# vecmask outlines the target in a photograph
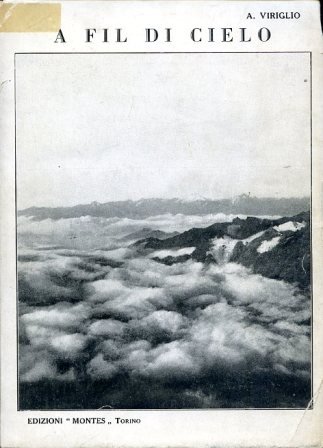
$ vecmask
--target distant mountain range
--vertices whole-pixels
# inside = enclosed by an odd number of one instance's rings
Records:
[[[146,218],[150,216],[165,214],[203,215],[221,213],[226,214],[267,215],[292,216],[310,208],[310,200],[308,197],[296,198],[258,198],[243,194],[233,199],[212,200],[208,199],[193,200],[169,199],[152,198],[135,201],[130,200],[122,201],[101,203],[95,202],[67,207],[32,207],[18,211],[18,215],[23,216],[29,216],[36,220],[42,220],[50,218],[56,220],[64,218],[75,218],[83,216],[103,217],[107,218],[118,217],[120,218],[125,217],[135,219]]]

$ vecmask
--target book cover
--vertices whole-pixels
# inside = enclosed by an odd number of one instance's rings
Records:
[[[1,4],[0,47],[4,62],[1,75],[2,146],[1,165],[2,188],[1,329],[2,447],[267,446],[320,446],[322,360],[320,356],[321,253],[320,132],[320,76],[321,58],[319,10],[318,2],[227,2],[215,1],[7,3]]]

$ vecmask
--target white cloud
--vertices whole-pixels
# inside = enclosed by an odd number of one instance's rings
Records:
[[[113,338],[121,335],[124,329],[125,325],[122,323],[116,320],[112,319],[101,319],[103,320],[98,320],[94,322],[90,325],[88,330],[90,335],[97,336],[105,336]]]
[[[117,373],[118,369],[118,368],[113,365],[114,364],[105,360],[102,353],[100,353],[94,357],[89,363],[87,367],[87,372],[90,376],[91,377],[97,379],[107,379],[111,378]]]
[[[52,338],[50,343],[53,348],[58,352],[64,354],[68,359],[69,357],[73,358],[85,348],[88,338],[84,335],[76,333],[72,333],[74,334],[69,334],[57,335]]]
[[[88,308],[85,304],[80,304],[76,306],[58,306],[54,308],[37,310],[27,314],[25,314],[21,317],[21,321],[28,325],[37,325],[41,327],[49,328],[53,327],[55,328],[62,329],[79,328],[81,324],[88,316]]]

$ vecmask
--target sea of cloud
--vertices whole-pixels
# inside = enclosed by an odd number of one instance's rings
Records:
[[[226,378],[243,378],[281,378],[293,381],[310,381],[310,299],[294,285],[256,275],[249,269],[235,263],[205,264],[191,260],[167,266],[152,259],[149,252],[144,252],[121,237],[145,227],[171,232],[210,225],[214,222],[233,220],[232,216],[204,216],[162,215],[145,220],[85,218],[36,221],[23,217],[19,218],[19,322],[20,348],[19,352],[20,382],[29,384],[48,380],[60,382],[97,381],[120,382],[120,378],[127,378],[128,384],[158,384],[164,395],[177,397],[179,389],[196,407],[230,406],[229,398],[221,399]],[[121,407],[126,398],[120,390],[112,406]],[[153,391],[149,400],[154,401]]]

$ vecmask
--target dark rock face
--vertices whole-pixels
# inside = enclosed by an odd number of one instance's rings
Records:
[[[266,277],[298,284],[301,289],[309,289],[311,276],[310,243],[310,217],[309,212],[303,212],[291,218],[286,217],[275,220],[263,219],[252,217],[245,219],[235,218],[231,223],[217,223],[205,228],[194,228],[175,236],[161,240],[157,238],[149,238],[137,241],[134,245],[143,250],[154,250],[196,247],[192,254],[175,257],[155,258],[156,261],[169,265],[186,261],[190,259],[205,263],[217,263],[211,252],[213,242],[215,238],[229,238],[237,242],[228,261],[239,263]],[[279,229],[279,226],[288,222],[292,226],[296,226],[298,230]],[[269,248],[261,250],[263,244]],[[250,242],[246,239],[255,236]],[[271,242],[275,243],[270,247]]]
[[[157,238],[161,240],[174,236],[179,234],[179,232],[166,232],[159,230],[154,230],[150,228],[145,227],[140,230],[136,232],[129,234],[122,238],[123,241],[140,239],[149,238]]]
[[[267,277],[279,280],[284,280],[293,283],[297,283],[303,289],[309,288],[311,276],[310,275],[311,268],[310,249],[310,229],[308,224],[307,226],[295,232],[291,232],[287,231],[280,235],[275,231],[269,230],[261,237],[246,245],[241,242],[238,242],[231,257],[231,261],[239,263],[247,267],[251,267],[253,271]],[[260,254],[257,250],[262,242],[279,236],[279,240],[278,245],[266,252]]]
[[[191,258],[190,255],[184,255],[176,257],[170,256],[168,256],[163,258],[157,257],[155,257],[152,259],[160,263],[170,266],[177,263],[182,263],[190,259]]]

